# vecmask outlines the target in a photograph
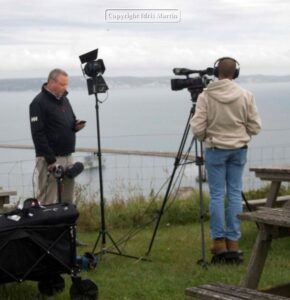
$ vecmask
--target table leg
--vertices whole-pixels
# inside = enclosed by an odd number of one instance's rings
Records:
[[[242,286],[253,289],[257,289],[261,275],[263,271],[264,266],[267,256],[268,252],[270,248],[272,239],[270,235],[266,233],[268,232],[267,231],[264,226],[260,226],[262,227],[259,231],[252,253],[247,269],[246,275],[243,282],[242,281]]]
[[[270,190],[267,196],[267,198],[265,206],[268,207],[272,207],[276,206],[276,201],[281,184],[281,181],[272,181],[271,184]]]

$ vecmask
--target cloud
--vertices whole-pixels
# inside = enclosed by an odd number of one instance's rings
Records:
[[[226,0],[168,1],[152,0],[146,2],[116,1],[97,2],[93,0],[75,0],[51,1],[29,0],[24,1],[14,0],[2,0],[0,15],[0,56],[2,60],[0,77],[43,76],[52,68],[56,66],[62,67],[75,74],[80,74],[79,55],[97,48],[107,67],[107,73],[111,75],[167,75],[173,67],[180,66],[199,68],[210,66],[219,56],[230,55],[240,60],[242,74],[255,73],[282,74],[289,73],[290,65],[289,17],[290,5],[287,1],[261,0],[238,0],[234,1]],[[114,8],[167,9],[178,9],[181,14],[181,22],[160,24],[156,23],[110,23],[105,21],[105,10]]]

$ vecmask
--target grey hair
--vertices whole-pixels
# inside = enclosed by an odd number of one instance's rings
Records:
[[[68,75],[64,70],[57,68],[55,69],[54,69],[51,71],[50,72],[48,76],[48,81],[52,80],[56,80],[59,75],[61,75],[68,76]]]

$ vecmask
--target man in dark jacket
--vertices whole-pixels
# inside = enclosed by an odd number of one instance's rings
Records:
[[[60,69],[54,69],[49,74],[47,83],[44,84],[41,91],[33,100],[30,105],[30,119],[32,138],[34,143],[36,155],[36,168],[38,172],[38,193],[37,197],[42,203],[47,204],[56,202],[57,198],[57,184],[56,180],[52,174],[56,167],[60,164],[64,169],[73,164],[73,160],[71,155],[75,150],[75,144],[76,138],[75,133],[85,126],[84,122],[77,120],[67,97],[67,90],[69,79],[67,73]],[[62,202],[72,202],[73,198],[74,179],[64,178],[63,182],[64,186],[64,190],[62,194]]]

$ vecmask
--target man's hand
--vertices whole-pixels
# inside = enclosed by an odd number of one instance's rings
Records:
[[[75,126],[75,130],[78,131],[84,128],[86,123],[86,121],[82,120],[76,120]]]
[[[53,172],[56,167],[57,167],[57,163],[55,162],[52,164],[48,165],[47,169],[48,169],[49,172]]]

